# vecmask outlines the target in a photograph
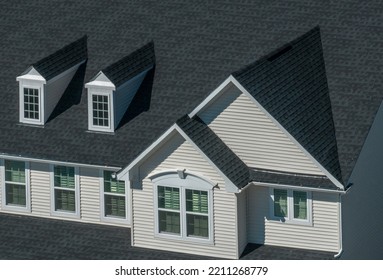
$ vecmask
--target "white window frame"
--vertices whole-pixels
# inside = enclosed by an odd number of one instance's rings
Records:
[[[80,218],[80,189],[79,184],[80,186],[79,171],[79,167],[75,166],[64,165],[58,164],[50,164],[50,175],[51,197],[51,215],[54,216],[62,217],[75,218]],[[73,189],[68,189],[61,187],[56,187],[54,184],[54,166],[63,166],[72,167],[74,168],[75,176],[75,188]],[[62,210],[55,210],[55,189],[59,189],[66,190],[75,191],[75,212],[71,212]]]
[[[277,188],[270,188],[270,217],[269,221],[273,221],[292,224],[296,224],[312,226],[312,192],[304,190],[297,189]],[[287,209],[288,213],[287,217],[281,217],[275,216],[274,211],[274,189],[287,190]],[[307,219],[302,219],[294,218],[294,209],[293,192],[305,192],[307,195]]]
[[[105,213],[105,195],[111,194],[109,193],[104,191],[104,170],[101,170],[100,171],[99,175],[100,179],[99,181],[100,183],[100,216],[100,220],[104,222],[110,223],[123,224],[130,224],[130,212],[131,212],[129,207],[130,191],[129,185],[127,181],[123,181],[125,182],[125,194],[119,194],[113,193],[112,195],[125,197],[125,218],[119,217],[106,216]],[[105,170],[106,171],[112,171],[110,170]]]
[[[4,159],[0,159],[0,169],[1,175],[2,181],[1,179],[2,197],[2,203],[1,208],[6,211],[15,212],[26,212],[30,213],[31,211],[30,185],[30,163],[26,161],[22,161],[20,162],[24,162],[25,166],[25,180],[26,202],[26,206],[11,205],[7,205],[6,202],[6,183],[7,183],[5,179],[5,161]],[[16,182],[10,182],[13,184],[19,184]],[[7,160],[10,161],[19,161],[21,160]]]
[[[30,124],[39,125],[43,125],[44,123],[44,91],[43,89],[44,87],[42,82],[30,80],[20,80],[19,87],[19,121],[23,123]],[[24,115],[24,89],[34,89],[38,90],[39,110],[39,119],[34,119],[26,118]]]
[[[168,239],[179,240],[186,242],[208,244],[214,244],[213,204],[213,189],[216,184],[214,184],[210,181],[198,175],[183,171],[169,171],[171,172],[159,173],[149,177],[152,179],[154,190],[153,192],[154,218],[155,223],[154,228],[154,233],[155,237]],[[206,215],[208,218],[208,238],[189,236],[187,236],[187,220],[186,216],[188,212],[186,210],[186,190],[193,190],[206,191],[208,194],[208,212]],[[178,188],[180,196],[180,235],[176,234],[159,232],[159,219],[158,214],[160,209],[158,206],[158,187],[160,186]],[[180,175],[181,172],[184,175]],[[198,216],[201,213],[197,213]]]
[[[88,88],[88,129],[91,131],[109,132],[113,132],[114,130],[114,116],[113,107],[114,109],[113,102],[113,91],[109,89],[104,88],[106,89],[101,88],[91,87],[92,88]],[[108,100],[108,119],[109,125],[107,126],[102,126],[94,125],[93,122],[94,115],[93,114],[93,96],[107,96]]]

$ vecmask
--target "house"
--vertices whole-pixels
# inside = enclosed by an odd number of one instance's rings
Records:
[[[383,98],[379,73],[382,65],[378,50],[382,20],[368,33],[362,33],[371,27],[359,17],[360,5],[376,19],[379,4],[356,4],[350,8],[338,7],[330,11],[308,0],[279,11],[274,4],[201,4],[203,9],[184,2],[180,7],[169,1],[158,4],[97,1],[91,2],[55,7],[50,3],[33,4],[33,16],[54,13],[57,17],[50,22],[31,22],[23,31],[15,17],[4,16],[5,47],[2,56],[3,73],[0,115],[0,211],[49,218],[130,227],[133,246],[238,259],[248,243],[254,243],[331,252],[338,258],[382,258],[382,240],[379,233],[383,223],[372,214],[381,211],[380,165],[383,159],[381,126],[383,113],[379,107]],[[333,16],[341,10],[357,17],[346,31],[335,29],[342,20]],[[258,9],[270,14],[278,27],[265,27],[266,21],[243,16],[257,14]],[[287,17],[306,9],[309,16],[301,26]],[[21,18],[32,8],[8,5],[7,9]],[[95,20],[104,9],[116,16]],[[355,39],[351,32],[352,28],[361,28]],[[42,36],[53,30],[63,35]],[[31,36],[27,45],[17,45]]]

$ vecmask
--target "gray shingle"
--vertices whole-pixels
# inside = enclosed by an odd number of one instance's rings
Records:
[[[118,61],[103,69],[102,72],[110,79],[113,84],[117,87],[140,73],[153,67],[154,67],[155,62],[154,45],[152,41],[144,46],[125,57]]]
[[[200,149],[222,172],[229,180],[239,188],[245,187],[250,181],[250,174],[248,168],[240,159],[217,135],[197,116],[190,118],[186,115],[179,119],[176,123]]]
[[[83,37],[75,41],[62,48],[50,55],[32,64],[32,65],[47,81],[54,77],[81,62],[87,60],[87,36],[83,36]]]

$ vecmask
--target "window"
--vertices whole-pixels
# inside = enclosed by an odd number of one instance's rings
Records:
[[[92,116],[93,122],[93,126],[106,127],[110,127],[110,117],[108,97],[107,95],[99,95],[93,94],[92,97],[92,102],[93,118]]]
[[[271,215],[275,219],[281,220],[285,222],[311,223],[311,192],[282,189],[271,189],[272,212]]]
[[[4,160],[3,178],[5,178],[3,186],[3,193],[5,194],[3,197],[3,204],[5,209],[27,211],[29,211],[29,180],[28,178],[29,170],[26,163],[22,161]]]
[[[24,97],[24,118],[29,119],[38,120],[40,119],[39,102],[39,90],[35,88],[24,88],[24,93],[23,91]]]
[[[116,180],[113,175],[113,172],[109,171],[103,171],[103,213],[104,217],[110,218],[123,219],[127,219],[126,206],[127,198],[126,200],[125,182]]]
[[[154,195],[155,209],[155,233],[158,237],[171,238],[178,238],[198,242],[212,242],[213,238],[212,219],[212,189],[214,184],[191,174],[181,175],[177,172],[170,174],[165,175],[161,174],[154,175],[150,178],[153,180],[155,191]]]
[[[78,215],[78,199],[77,180],[76,171],[75,167],[63,166],[55,165],[53,168],[53,188],[52,209],[54,214],[63,215],[67,214],[72,215]]]

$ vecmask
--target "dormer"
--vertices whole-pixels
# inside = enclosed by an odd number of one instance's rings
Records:
[[[19,83],[19,121],[22,123],[40,125],[44,125],[47,121],[73,77],[80,65],[86,61],[87,57],[87,37],[85,36],[80,39],[68,45],[48,56],[31,65],[22,75],[15,78]]]
[[[112,64],[101,71],[89,82],[84,86],[87,88],[88,104],[88,129],[91,131],[110,132],[114,132],[120,123],[146,75],[154,66],[155,62],[154,49],[153,43],[151,42],[118,61]]]

